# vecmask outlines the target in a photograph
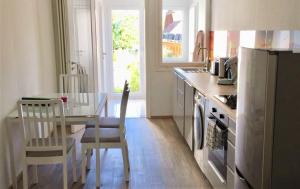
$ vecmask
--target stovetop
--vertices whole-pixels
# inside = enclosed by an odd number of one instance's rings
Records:
[[[232,109],[236,109],[237,99],[237,95],[217,95],[213,96],[216,98],[220,101],[228,106]]]

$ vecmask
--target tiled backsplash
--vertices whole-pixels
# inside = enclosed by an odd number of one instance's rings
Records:
[[[238,54],[238,50],[240,46],[252,48],[261,48],[284,49],[289,49],[299,53],[300,51],[300,31],[279,30],[281,31],[214,31],[210,32],[210,46],[209,55],[210,61],[217,57],[234,56]]]

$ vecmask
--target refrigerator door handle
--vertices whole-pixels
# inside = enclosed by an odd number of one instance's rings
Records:
[[[253,188],[248,182],[242,175],[236,166],[236,173],[238,177],[238,179],[242,182],[246,184],[249,189],[253,189]]]
[[[241,174],[237,168],[236,167],[236,171],[238,178],[239,176],[239,179],[245,182],[246,182],[246,180]]]

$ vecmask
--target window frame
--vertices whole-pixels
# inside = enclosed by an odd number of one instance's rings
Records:
[[[160,0],[145,0],[145,11],[146,15],[145,24],[146,34],[145,38],[146,50],[146,63],[147,77],[149,80],[149,75],[159,72],[169,72],[175,67],[197,67],[206,66],[208,62],[192,62],[170,63],[163,63],[162,60],[162,13],[164,1]],[[199,15],[198,20],[198,29],[202,29],[206,35],[204,40],[205,42],[205,47],[209,47],[209,34],[211,30],[211,0],[196,0],[197,4],[198,4],[199,10],[197,14]],[[146,84],[149,85],[149,83]]]
[[[211,23],[209,15],[210,15],[210,9],[211,3],[207,0],[197,0],[192,3],[193,4],[188,5],[180,3],[178,3],[178,1],[171,5],[166,5],[163,1],[165,0],[159,0],[160,2],[160,11],[157,12],[159,12],[160,28],[162,25],[163,14],[162,16],[163,10],[164,10],[168,8],[181,9],[186,9],[186,17],[190,18],[189,17],[189,12],[192,6],[193,6],[198,10],[195,10],[195,31],[198,32],[200,26],[201,26],[199,22],[201,18],[199,16],[200,12],[200,5],[204,5],[205,12],[203,12],[204,25],[203,29],[205,33],[209,33],[210,29],[210,25]],[[157,70],[160,71],[165,71],[171,69],[169,68],[178,67],[189,67],[204,66],[208,63],[204,62],[197,62],[189,61],[189,55],[190,51],[193,51],[193,49],[187,49],[187,56],[186,60],[176,61],[165,61],[163,60],[162,49],[162,29],[161,27],[160,40],[160,61],[157,66]],[[205,37],[205,44],[208,44],[208,40],[209,36]],[[189,48],[189,35],[186,43]],[[189,20],[188,18],[187,26],[189,26]],[[187,28],[187,29],[189,33],[189,28]],[[166,0],[167,2],[170,0]]]

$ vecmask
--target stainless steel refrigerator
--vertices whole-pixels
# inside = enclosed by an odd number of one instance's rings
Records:
[[[300,188],[300,54],[296,54],[291,51],[269,50],[241,48],[239,56],[238,96],[237,109],[237,124],[236,153],[235,162],[236,166],[235,189],[246,189],[250,188],[259,189],[286,189]]]

